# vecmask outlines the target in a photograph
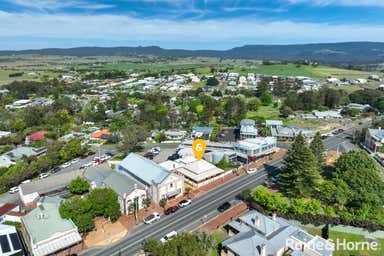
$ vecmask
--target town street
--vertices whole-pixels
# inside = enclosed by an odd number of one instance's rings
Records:
[[[101,256],[103,255],[118,256],[132,255],[142,249],[142,245],[145,239],[153,238],[158,239],[173,230],[180,232],[185,231],[189,231],[198,226],[200,220],[206,216],[214,216],[215,211],[217,216],[220,213],[216,210],[223,202],[236,200],[237,196],[246,188],[252,189],[263,183],[268,177],[277,174],[283,162],[283,159],[276,159],[263,166],[257,173],[250,175],[243,175],[221,186],[210,191],[194,200],[190,206],[181,209],[173,215],[165,216],[157,223],[150,225],[141,225],[137,227],[125,238],[115,243],[111,246],[101,249],[93,249],[82,253],[81,255],[88,256]],[[349,128],[342,133],[324,140],[324,145],[327,150],[335,150],[352,135],[354,131],[369,126],[370,122],[365,122],[355,127]]]

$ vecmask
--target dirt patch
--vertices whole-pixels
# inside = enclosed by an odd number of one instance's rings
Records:
[[[127,228],[119,221],[112,223],[104,218],[100,218],[95,220],[95,224],[96,230],[91,232],[85,237],[84,242],[87,248],[99,246],[105,246],[113,243],[123,238],[127,233]]]

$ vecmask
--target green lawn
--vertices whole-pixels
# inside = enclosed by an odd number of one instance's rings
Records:
[[[338,248],[340,249],[339,251],[335,251],[333,255],[336,256],[353,256],[351,255],[357,256],[361,255],[380,256],[384,255],[384,239],[379,239],[379,243],[380,243],[379,247],[377,251],[370,250],[370,251],[366,250],[350,251],[343,250],[342,251],[343,247]],[[364,242],[367,240],[363,237],[365,236],[359,235],[346,233],[333,231],[331,229],[330,234],[330,239],[334,240],[335,242],[338,238],[340,242],[342,242],[344,238],[347,242]],[[317,235],[321,236],[321,230],[317,228],[315,228],[305,227],[305,228],[309,233],[313,235]]]
[[[268,106],[260,106],[258,110],[256,111],[248,111],[246,115],[247,118],[255,118],[274,119],[282,119],[278,116],[280,115],[279,108],[279,106],[278,105],[275,109],[272,104]]]

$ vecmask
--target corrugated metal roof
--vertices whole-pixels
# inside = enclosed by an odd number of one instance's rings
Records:
[[[148,186],[152,186],[152,182],[161,183],[170,173],[170,171],[156,163],[148,159],[134,153],[130,153],[117,167],[118,171],[124,172],[134,177],[134,178]]]

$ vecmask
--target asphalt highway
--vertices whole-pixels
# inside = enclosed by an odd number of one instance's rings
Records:
[[[240,193],[247,188],[252,189],[263,183],[269,176],[273,176],[278,173],[283,162],[282,158],[271,161],[259,169],[258,172],[250,175],[242,175],[227,183],[206,193],[203,195],[193,200],[191,205],[182,209],[171,215],[166,216],[162,216],[159,222],[149,225],[142,224],[136,227],[128,236],[108,247],[90,250],[82,253],[81,255],[90,256],[118,256],[133,255],[141,250],[145,240],[151,238],[159,239],[166,234],[174,230],[180,232],[189,231],[198,226],[200,221],[207,216],[212,217],[216,216],[220,213],[215,209],[223,203],[227,201],[235,201]],[[364,128],[369,126],[370,122],[366,122],[354,127],[346,129],[341,133],[323,140],[326,150],[337,150],[340,145],[346,142],[355,130]]]

